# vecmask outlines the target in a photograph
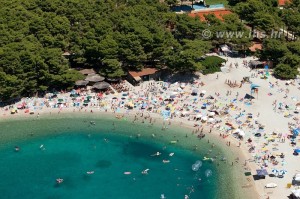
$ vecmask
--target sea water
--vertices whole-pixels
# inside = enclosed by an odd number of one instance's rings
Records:
[[[222,194],[222,198],[234,198],[230,185],[225,183],[231,176],[226,174],[226,166],[220,166],[224,170],[220,171],[216,163],[202,160],[204,156],[221,158],[222,152],[217,149],[212,149],[205,139],[201,141],[189,134],[187,139],[187,131],[179,128],[162,130],[160,126],[148,124],[134,124],[130,121],[104,118],[63,117],[59,118],[53,118],[9,121],[1,122],[0,145],[0,191],[2,199],[15,198],[29,199],[37,198],[58,199],[62,198],[83,199],[87,198],[140,199],[153,199],[157,198],[182,199],[187,195],[191,198],[203,199],[212,198],[218,198],[222,189],[219,185],[227,186],[227,192]],[[203,163],[198,171],[193,171],[192,166],[198,159]],[[55,183],[57,178],[65,180],[60,184]],[[14,150],[17,145],[20,149],[18,152]],[[148,174],[141,173],[148,168]],[[166,159],[169,163],[163,163]],[[131,172],[127,176],[125,172]]]

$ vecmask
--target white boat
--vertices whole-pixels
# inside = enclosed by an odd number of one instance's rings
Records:
[[[151,169],[146,169],[141,172],[141,173],[145,175],[149,173],[147,172]]]
[[[163,194],[161,194],[161,198],[159,199],[166,199],[165,195]]]
[[[56,182],[59,184],[61,184],[64,180],[62,178],[58,178],[57,180],[56,178]]]
[[[87,171],[87,174],[91,175],[89,174],[94,174],[94,171]]]
[[[169,155],[170,157],[174,155],[174,153],[170,153]]]

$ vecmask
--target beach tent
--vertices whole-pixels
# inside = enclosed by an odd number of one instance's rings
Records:
[[[244,99],[255,99],[252,95],[246,94],[244,97]]]
[[[299,189],[297,190],[292,190],[292,193],[294,197],[292,198],[300,199],[300,190]]]
[[[257,175],[260,176],[264,176],[268,175],[268,173],[266,169],[257,169],[259,170],[255,170],[257,171]]]
[[[299,182],[300,182],[300,173],[296,174],[295,175],[293,178],[294,181]]]

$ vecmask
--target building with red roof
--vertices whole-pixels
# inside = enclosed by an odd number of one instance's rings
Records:
[[[219,20],[223,20],[223,16],[225,15],[232,14],[232,12],[228,10],[224,9],[216,9],[212,10],[208,10],[210,11],[206,10],[200,11],[190,13],[189,16],[194,17],[198,16],[199,17],[201,21],[206,21],[205,16],[206,15],[212,14],[216,16],[216,18],[221,19]]]
[[[128,71],[128,81],[134,84],[137,84],[138,82],[145,81],[154,80],[158,80],[161,74],[161,71],[155,68],[148,67],[150,68],[144,68],[140,71]]]
[[[290,3],[292,1],[288,0],[278,0],[278,6],[283,6],[287,3]]]

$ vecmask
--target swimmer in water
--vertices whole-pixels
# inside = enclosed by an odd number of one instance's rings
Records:
[[[159,152],[157,152],[154,154],[150,156],[158,156],[162,154]]]

